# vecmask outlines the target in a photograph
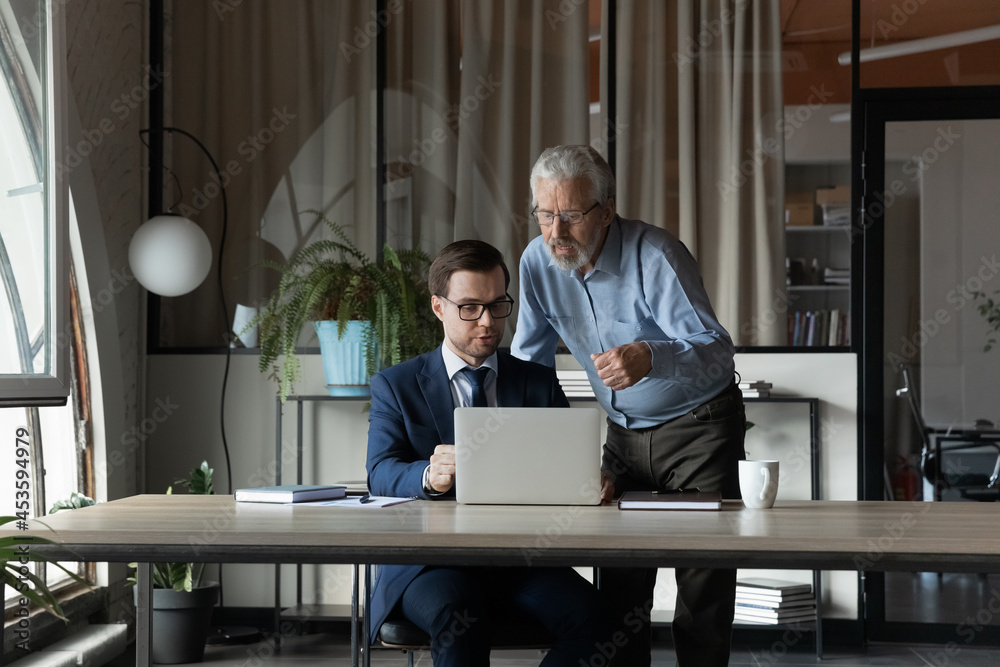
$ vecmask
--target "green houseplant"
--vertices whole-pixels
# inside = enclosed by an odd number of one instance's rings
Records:
[[[81,509],[79,508],[96,505],[96,503],[92,498],[74,491],[69,498],[55,502],[48,512],[50,515],[64,510]]]
[[[12,612],[14,617],[19,617],[18,623],[26,622],[30,603],[49,612],[61,620],[68,622],[57,599],[44,580],[30,570],[29,562],[45,562],[59,568],[77,583],[88,585],[84,579],[58,562],[51,561],[46,555],[32,550],[33,546],[52,544],[50,540],[34,536],[26,536],[19,532],[0,536],[0,592],[8,586],[18,594],[17,611]],[[0,528],[13,526],[23,531],[26,527],[29,518],[26,509],[13,516],[0,516]],[[83,506],[94,502],[85,496],[73,493],[80,498],[73,500]],[[36,520],[37,523],[51,530],[43,521]]]
[[[31,552],[31,547],[52,542],[43,538],[23,536],[16,534],[0,536],[0,590],[4,590],[6,585],[19,594],[20,606],[26,610],[28,601],[46,610],[63,620],[67,621],[57,600],[44,581],[26,567],[29,561],[44,561],[53,563],[43,555]],[[22,516],[0,516],[0,527],[8,524],[23,525],[18,522],[25,520]],[[60,564],[52,563],[80,583],[85,583],[83,579]]]
[[[29,566],[31,561],[42,561],[54,564],[78,583],[87,584],[82,578],[62,565],[31,549],[33,545],[51,544],[49,539],[26,535],[19,533],[0,535],[0,591],[5,591],[7,586],[18,593],[18,610],[13,616],[22,617],[30,613],[28,605],[34,603],[65,621],[60,605],[45,581],[33,572]],[[28,528],[29,513],[26,489],[30,488],[28,465],[29,451],[23,437],[27,437],[28,431],[23,427],[16,430],[17,446],[13,451],[18,468],[16,476],[17,513],[12,516],[0,516],[0,529],[9,530],[11,524],[20,531]],[[44,522],[36,521],[44,527],[49,528]],[[22,618],[18,623],[27,622],[27,618]],[[0,647],[0,658],[4,653]]]
[[[198,662],[202,661],[213,608],[218,599],[220,585],[216,582],[202,582],[204,563],[156,563],[152,565],[153,595],[153,626],[152,659],[154,663],[167,664]],[[189,494],[209,495],[213,493],[212,475],[213,471],[204,460],[200,466],[191,470],[187,479],[177,480],[174,484],[187,488]],[[135,584],[137,580],[133,576],[128,583]],[[174,487],[169,487],[166,494],[171,494]],[[130,563],[130,567],[136,568],[137,563]]]
[[[152,568],[153,586],[158,588],[189,592],[200,585],[203,571],[205,564],[183,563],[155,563]],[[200,467],[191,470],[187,479],[176,480],[173,484],[187,488],[189,494],[204,495],[210,495],[214,493],[212,478],[214,469],[208,466],[207,461],[203,461]],[[173,486],[167,488],[166,494],[172,494]],[[136,584],[135,577],[129,579],[129,583]],[[136,567],[136,563],[130,563],[130,567]]]
[[[983,351],[988,353],[997,342],[997,335],[1000,334],[1000,301],[994,301],[994,299],[981,291],[972,292],[973,299],[976,304],[977,310],[986,322],[988,329],[984,346]],[[994,296],[1000,294],[1000,290],[993,292]]]
[[[301,367],[295,351],[302,329],[311,321],[336,321],[337,338],[343,338],[351,321],[370,322],[362,329],[365,369],[370,377],[380,369],[434,348],[439,342],[439,328],[430,306],[430,296],[425,277],[431,260],[420,250],[394,250],[386,243],[383,264],[377,264],[356,247],[340,226],[318,211],[309,211],[332,232],[334,238],[316,241],[300,249],[287,263],[265,262],[260,266],[281,272],[279,286],[247,328],[259,326],[260,356],[259,367],[262,373],[270,370],[277,381],[282,402],[290,392],[295,381],[301,377]]]

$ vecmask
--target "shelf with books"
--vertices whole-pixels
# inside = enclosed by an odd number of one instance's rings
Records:
[[[846,234],[850,232],[849,227],[837,225],[823,225],[813,224],[811,225],[786,225],[785,229],[787,233],[797,234],[802,233],[811,234],[829,234],[838,232],[842,234]]]
[[[850,312],[846,309],[836,308],[832,309],[798,310],[787,313],[787,344],[794,347],[833,347],[850,345]]]
[[[849,124],[828,122],[833,116],[850,111],[850,104],[824,104],[817,107],[802,128],[786,139],[784,173],[784,231],[787,277],[785,295],[788,301],[787,312],[790,318],[793,312],[839,311],[844,315],[851,310],[851,266],[854,232],[850,224],[852,170],[851,166]],[[796,352],[839,351],[849,345],[849,338],[816,340],[810,345],[795,343],[790,335],[783,346],[775,346],[768,351]],[[784,113],[794,113],[796,108],[788,105]]]
[[[796,335],[794,312],[820,314],[820,322],[829,326],[830,313],[838,311],[845,314],[850,312],[851,248],[851,228],[847,225],[830,223],[844,221],[850,205],[850,190],[847,185],[851,180],[849,160],[834,159],[830,156],[815,156],[805,150],[786,163],[785,178],[786,224],[785,228],[786,254],[786,292],[789,302],[789,333],[786,345],[793,347],[836,347],[849,345],[849,338],[844,331],[837,333],[816,331],[810,335],[808,329]]]
[[[799,405],[806,408],[809,422],[809,480],[808,497],[814,501],[822,498],[821,487],[820,418],[819,409],[820,399],[813,397],[771,395],[758,398],[747,397],[744,392],[747,419],[765,428],[769,419],[780,414],[788,415],[781,404]],[[812,571],[812,584],[802,583],[782,582],[776,585],[790,585],[795,587],[788,590],[788,595],[798,595],[808,590],[815,600],[814,618],[808,622],[816,621],[812,628],[816,638],[816,658],[822,657],[823,636],[822,619],[822,593],[823,587],[821,571]],[[749,458],[764,459],[776,459],[791,463],[786,447],[787,439],[766,437],[762,439],[754,432],[760,430],[756,427],[748,433],[747,449]],[[779,489],[779,499],[802,499],[806,490],[799,480],[783,479]],[[743,572],[740,578],[744,582],[748,579],[761,579],[756,573]],[[736,620],[749,625],[775,625],[769,622]],[[762,384],[766,382],[747,378],[747,384]],[[799,430],[793,434],[792,442],[801,437]],[[792,494],[783,498],[781,488]],[[782,390],[780,385],[767,391]],[[797,576],[797,573],[787,573],[789,577]],[[743,592],[742,597],[755,594]],[[791,621],[782,618],[782,623]],[[766,408],[766,404],[777,404]],[[751,436],[758,438],[751,442]],[[755,593],[759,595],[764,591],[759,591]]]
[[[815,292],[849,290],[849,285],[839,285],[825,284],[823,285],[792,285],[786,286],[789,292],[797,291],[806,292],[812,291]]]

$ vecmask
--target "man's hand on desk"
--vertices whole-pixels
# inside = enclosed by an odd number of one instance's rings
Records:
[[[443,493],[447,491],[454,485],[455,475],[455,445],[438,444],[430,459],[430,465],[427,481],[431,488],[438,493]]]
[[[602,503],[609,503],[613,501],[615,488],[614,483],[603,471],[601,474],[601,499]]]

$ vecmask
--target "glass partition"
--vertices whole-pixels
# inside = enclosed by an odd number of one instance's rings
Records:
[[[278,272],[261,267],[265,261],[282,263],[311,242],[334,234],[320,222],[317,211],[336,223],[363,252],[374,258],[377,246],[375,145],[376,35],[399,18],[397,4],[380,16],[375,0],[329,2],[296,1],[239,4],[177,2],[169,7],[164,72],[149,72],[149,86],[166,86],[166,124],[188,131],[205,144],[223,173],[219,177],[195,143],[179,136],[166,136],[163,164],[150,166],[163,172],[163,205],[199,223],[209,236],[214,254],[210,277],[189,295],[159,299],[159,321],[153,323],[159,348],[171,349],[223,349],[236,318],[263,303],[277,285]],[[223,321],[217,261],[223,238],[222,188],[228,203],[228,227],[222,259],[222,289],[227,310]],[[303,345],[316,345],[312,332],[302,337]]]
[[[283,259],[315,233],[314,217],[301,212],[318,207],[344,226],[367,252],[376,254],[380,236],[397,247],[419,246],[430,254],[457,238],[479,238],[497,245],[515,266],[526,243],[538,233],[531,222],[528,175],[541,150],[560,143],[591,143],[613,163],[618,180],[617,210],[623,216],[646,221],[677,234],[699,260],[706,287],[721,320],[739,346],[788,346],[787,321],[795,311],[827,318],[810,340],[812,346],[847,345],[833,333],[828,314],[847,308],[847,286],[826,283],[829,268],[841,282],[850,266],[817,213],[819,233],[786,232],[785,179],[817,212],[816,189],[841,184],[849,158],[839,136],[850,126],[827,121],[850,102],[849,72],[835,65],[836,43],[850,44],[850,5],[846,0],[818,13],[803,3],[754,13],[738,2],[728,7],[640,0],[557,3],[430,0],[419,5],[388,3],[381,15],[374,0],[334,3],[296,2],[235,7],[221,15],[210,5],[179,3],[172,8],[168,77],[156,72],[167,89],[171,123],[201,137],[224,167],[232,225],[222,266],[230,320],[237,304],[252,307],[273,289],[266,272],[247,270],[261,259]],[[187,296],[159,300],[158,343],[165,348],[213,348],[224,342],[217,286],[211,279]],[[180,182],[164,177],[164,201],[174,201],[206,228],[215,246],[221,236],[219,186],[195,147],[169,140],[165,162]],[[801,260],[817,278],[786,289],[786,267]],[[388,169],[381,203],[377,199],[374,149]],[[384,135],[376,137],[375,100],[379,85],[384,99]],[[377,39],[385,37],[384,83],[378,80]]]
[[[782,12],[782,50],[784,113],[780,127],[784,141],[784,205],[785,291],[776,303],[788,316],[775,320],[787,326],[783,343],[798,349],[850,346],[850,318],[851,251],[854,237],[850,232],[851,170],[850,160],[851,98],[850,69],[837,65],[837,53],[851,48],[851,2],[845,1],[822,3],[796,3]]]
[[[885,459],[896,500],[981,502],[1000,500],[1000,485],[993,483],[1000,468],[1000,401],[994,387],[1000,372],[1000,238],[997,234],[996,210],[1000,210],[1000,157],[1000,119],[891,122],[886,124],[884,297]],[[886,573],[886,620],[959,624],[988,606],[1000,580],[994,575],[918,573]]]

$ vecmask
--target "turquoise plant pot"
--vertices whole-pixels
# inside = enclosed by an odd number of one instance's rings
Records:
[[[343,338],[338,338],[338,321],[320,321],[314,322],[320,344],[323,365],[328,391],[331,396],[363,396],[369,394],[369,377],[366,370],[365,348],[364,339],[371,326],[370,321],[359,321],[351,320],[347,325]]]

